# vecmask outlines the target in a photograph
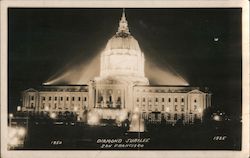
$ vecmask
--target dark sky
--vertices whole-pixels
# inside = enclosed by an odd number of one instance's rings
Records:
[[[213,94],[213,105],[221,106],[227,113],[238,116],[241,112],[241,83],[242,65],[241,61],[242,54],[241,31],[241,9],[234,8],[200,9],[134,9],[126,9],[126,15],[131,33],[138,41],[142,50],[145,54],[146,59],[163,68],[169,66],[173,69],[193,86],[207,86]],[[9,41],[8,50],[9,56],[8,60],[9,84],[9,108],[11,112],[17,106],[21,91],[31,87],[36,88],[57,72],[73,61],[78,62],[87,62],[104,48],[108,40],[114,35],[117,30],[119,20],[121,16],[122,9],[47,9],[37,9],[9,8]]]

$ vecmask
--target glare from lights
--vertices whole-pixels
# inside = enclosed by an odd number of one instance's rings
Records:
[[[26,132],[25,128],[21,127],[20,127],[17,132],[18,135],[22,137],[25,136]]]
[[[12,137],[14,138],[10,139],[9,144],[10,146],[14,147],[19,145],[20,144],[20,140],[16,137]]]
[[[9,115],[10,118],[13,118],[14,116],[11,112]]]
[[[127,112],[123,110],[124,111],[121,111],[119,116],[118,117],[118,121],[123,122],[127,117]]]
[[[139,111],[139,107],[135,107],[134,112],[138,113]]]
[[[13,138],[17,133],[18,130],[15,128],[9,127],[8,133],[9,139]]]
[[[25,136],[26,134],[26,129],[23,127],[9,127],[8,130],[8,147],[13,148],[14,148],[22,144]]]
[[[135,114],[132,116],[132,120],[135,120],[139,118],[138,114]]]
[[[49,111],[49,107],[47,105],[45,108],[45,111]]]
[[[169,107],[166,107],[166,112],[169,112],[170,111]]]
[[[54,112],[50,114],[50,118],[55,119],[56,117],[56,112],[55,114]]]
[[[75,106],[74,109],[75,112],[79,109]]]
[[[89,125],[98,125],[100,120],[98,114],[96,113],[90,112],[88,115],[88,120],[87,121]]]
[[[216,115],[212,118],[216,121],[220,121],[220,116]]]
[[[202,111],[202,109],[200,108],[198,108],[198,112],[201,113]]]
[[[17,111],[21,111],[21,106],[17,106]]]

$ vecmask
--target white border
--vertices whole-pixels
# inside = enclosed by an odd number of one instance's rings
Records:
[[[103,1],[94,0],[96,1],[57,0],[29,1],[8,0],[4,1],[0,1],[1,7],[1,74],[1,157],[6,158],[13,158],[17,157],[22,158],[38,158],[51,157],[55,158],[62,157],[74,157],[78,158],[86,157],[90,158],[95,157],[132,157],[155,158],[161,157],[182,158],[195,157],[199,158],[204,157],[229,158],[247,158],[249,155],[249,74],[249,2],[246,0],[219,0],[215,1],[209,0],[195,0],[183,1],[179,0],[173,1],[170,0],[166,1],[140,0],[134,1],[117,1],[113,0]],[[243,102],[242,109],[243,107],[242,118],[243,129],[242,140],[242,151],[206,151],[202,150],[196,151],[179,151],[181,150],[173,151],[165,150],[167,151],[102,151],[98,150],[94,151],[85,151],[53,150],[41,151],[37,150],[29,151],[24,150],[20,151],[8,151],[6,142],[7,134],[7,85],[7,36],[7,7],[54,7],[52,8],[64,7],[68,8],[93,7],[105,8],[105,7],[128,8],[138,7],[145,8],[193,8],[222,7],[226,8],[231,7],[241,7],[243,12],[242,24],[243,48],[242,62],[243,70],[243,80],[242,84],[243,92]]]

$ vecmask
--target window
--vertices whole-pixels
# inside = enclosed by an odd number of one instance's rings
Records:
[[[197,101],[195,98],[194,102],[196,103]]]
[[[34,100],[34,96],[31,96],[31,100]]]
[[[184,102],[184,98],[183,99],[182,97],[181,102]]]
[[[117,102],[121,102],[121,97],[118,97],[117,100]]]
[[[175,111],[179,110],[177,109],[178,107],[176,104],[175,107]]]
[[[184,114],[181,114],[181,118],[183,121],[185,117]]]
[[[177,102],[177,98],[175,98],[175,102]]]
[[[84,101],[87,101],[87,99],[88,98],[84,97]]]
[[[49,98],[50,102],[52,98],[50,96]]]
[[[198,120],[198,117],[196,113],[194,116],[195,121],[197,118]]]
[[[181,111],[184,112],[184,106],[182,104],[181,108]]]
[[[57,97],[55,97],[55,101],[57,101]]]
[[[45,101],[45,97],[41,97],[43,98],[41,99]]]
[[[196,112],[197,108],[197,105],[194,105],[194,109]]]
[[[145,102],[145,98],[143,96],[143,102]]]
[[[76,100],[75,99],[75,97],[72,97],[72,101]]]
[[[139,102],[139,98],[137,98],[137,102]]]
[[[67,97],[66,100],[67,102],[69,99],[69,97]]]
[[[101,103],[103,100],[103,96],[99,96],[98,99],[98,103]]]
[[[174,120],[177,120],[177,114],[174,114]]]
[[[168,102],[171,102],[171,98],[168,98]]]
[[[158,102],[158,98],[155,98],[155,101]]]
[[[148,105],[148,110],[151,110],[152,105]]]
[[[162,102],[164,102],[164,98],[162,98]]]
[[[162,111],[164,111],[164,105],[162,105]]]
[[[43,103],[41,107],[41,109],[44,109],[45,103]]]
[[[143,103],[142,108],[144,111],[145,109],[145,105]]]
[[[78,101],[81,101],[81,97],[78,97]]]
[[[171,115],[169,113],[167,116],[168,121],[169,120],[171,119]]]

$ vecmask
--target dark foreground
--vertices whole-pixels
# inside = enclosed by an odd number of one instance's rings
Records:
[[[73,150],[146,150],[211,150],[241,150],[241,123],[225,122],[221,122],[221,123],[201,125],[183,126],[170,126],[152,125],[147,127],[147,132],[140,133],[132,132],[127,132],[125,128],[110,126],[95,126],[71,124],[65,125],[58,125],[46,124],[42,125],[30,124],[26,138],[23,146],[15,149],[42,150],[64,149]]]

